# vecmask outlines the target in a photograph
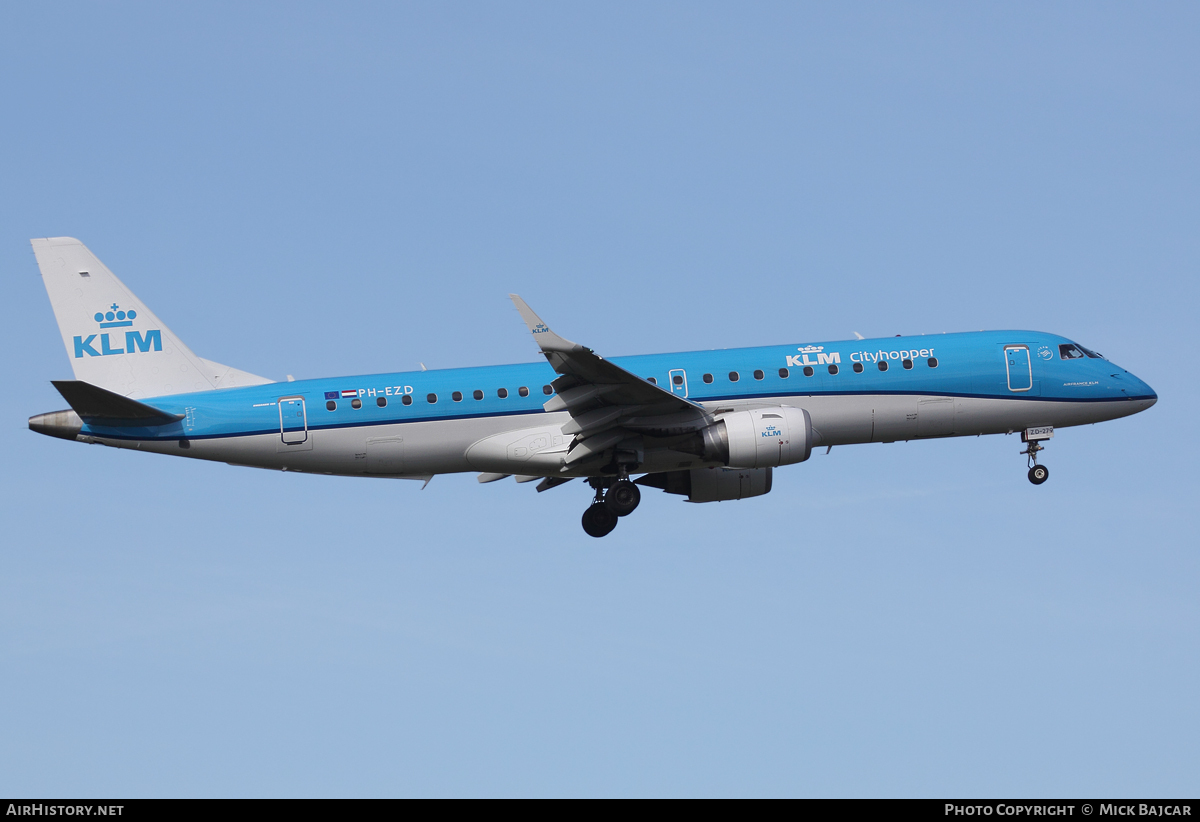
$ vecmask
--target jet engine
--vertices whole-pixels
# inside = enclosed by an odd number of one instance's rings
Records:
[[[699,456],[707,461],[718,462],[731,468],[756,469],[798,463],[808,459],[813,445],[813,436],[810,415],[806,410],[792,407],[780,406],[729,413],[699,432],[688,442],[675,448]]]

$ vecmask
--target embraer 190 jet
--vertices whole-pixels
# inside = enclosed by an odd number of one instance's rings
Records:
[[[588,535],[603,537],[640,504],[640,485],[683,496],[692,502],[733,501],[770,492],[773,468],[806,461],[814,447],[1021,432],[1031,483],[1042,484],[1049,473],[1037,456],[1056,429],[1125,417],[1153,406],[1158,397],[1146,383],[1093,351],[1058,335],[1029,331],[961,333],[633,356],[607,359],[554,333],[517,295],[510,295],[547,362],[276,382],[201,358],[192,351],[76,238],[51,238],[31,241],[76,379],[52,382],[71,408],[30,417],[31,430],[63,439],[284,471],[425,480],[442,473],[477,472],[481,483],[513,477],[545,491],[580,477],[591,487],[593,499],[582,516]]]

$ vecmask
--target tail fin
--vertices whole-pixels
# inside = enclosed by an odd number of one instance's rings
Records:
[[[31,240],[34,251],[76,379],[133,399],[266,383],[273,381],[199,358],[77,239],[63,237]]]

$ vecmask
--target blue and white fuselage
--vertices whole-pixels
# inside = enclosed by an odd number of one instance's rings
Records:
[[[679,394],[713,410],[774,405],[804,407],[811,415],[815,447],[1013,432],[1039,426],[1067,427],[1114,419],[1146,409],[1158,399],[1148,384],[1103,358],[1060,359],[1059,346],[1074,344],[1064,337],[1040,332],[979,332],[648,355],[612,358],[614,364],[665,387],[680,377]],[[556,375],[547,363],[535,363],[316,379],[151,398],[144,402],[184,418],[159,427],[116,427],[90,421],[79,430],[81,440],[261,467],[345,475],[428,475],[469,471],[521,471],[523,463],[471,462],[470,449],[478,440],[506,431],[560,425],[570,419],[569,413],[543,411]],[[401,437],[406,447],[381,470],[369,470],[368,442]],[[1018,345],[1020,380],[1013,387],[1004,350]],[[647,472],[685,467],[676,455],[665,455],[667,463],[643,465]],[[831,364],[799,352],[815,347],[838,357]]]
[[[40,415],[29,421],[34,430],[86,442],[271,469],[351,476],[425,478],[444,473],[480,471],[482,481],[509,476],[543,480],[543,489],[577,476],[591,479],[598,503],[632,474],[645,474],[638,482],[702,500],[739,498],[769,491],[771,467],[805,460],[813,447],[1057,429],[1129,416],[1152,406],[1158,398],[1146,382],[1061,335],[1030,331],[995,331],[840,341],[795,340],[787,345],[604,358],[555,334],[518,298],[514,298],[547,362],[274,382],[197,358],[76,240],[33,241],[77,380],[58,384],[74,410]],[[110,304],[138,319],[106,324],[144,327],[128,345],[98,326]],[[154,391],[190,368],[207,383],[191,382],[186,393]],[[162,351],[142,342],[153,332],[163,335]],[[1035,454],[1048,434],[1030,435]],[[81,282],[98,293],[70,294]]]

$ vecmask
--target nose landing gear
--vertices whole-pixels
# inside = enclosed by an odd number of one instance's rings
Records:
[[[1045,482],[1049,476],[1049,472],[1046,466],[1038,464],[1038,453],[1046,448],[1039,443],[1053,437],[1053,427],[1029,428],[1022,432],[1022,441],[1027,442],[1027,449],[1020,454],[1027,455],[1027,462],[1029,466],[1028,479],[1033,485],[1039,485]]]

